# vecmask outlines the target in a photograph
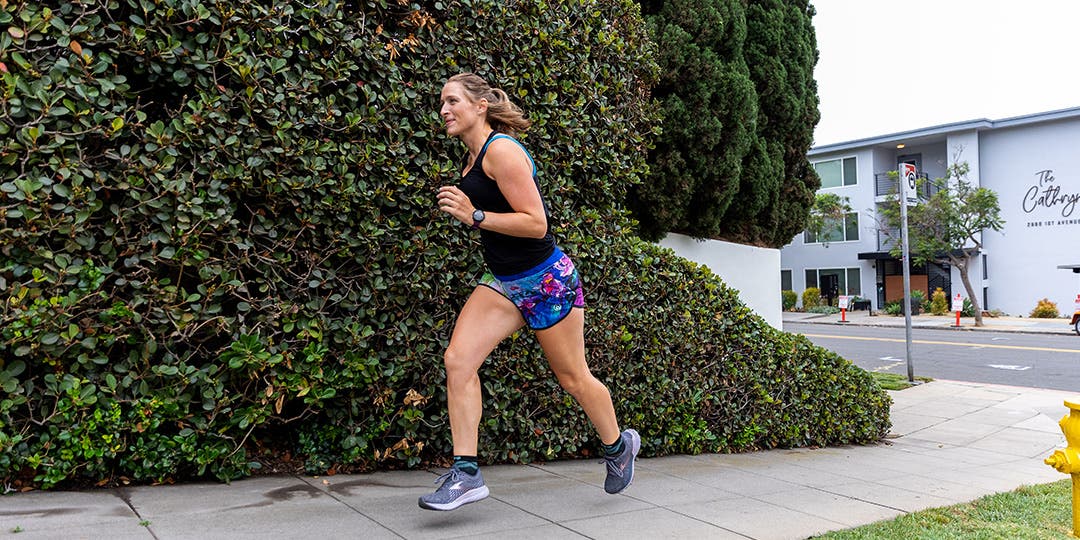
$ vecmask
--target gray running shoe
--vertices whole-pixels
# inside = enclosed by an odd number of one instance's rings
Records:
[[[446,511],[453,510],[463,505],[481,500],[489,496],[489,491],[479,470],[474,476],[452,467],[449,472],[442,475],[436,479],[435,483],[444,482],[434,493],[420,497],[418,502],[420,507],[429,510]]]
[[[634,461],[640,449],[640,436],[634,429],[627,429],[620,434],[624,444],[623,451],[618,455],[611,457],[605,457],[607,472],[605,483],[605,491],[610,494],[616,494],[621,492],[631,484],[634,474]]]

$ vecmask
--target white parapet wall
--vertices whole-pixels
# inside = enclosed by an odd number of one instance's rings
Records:
[[[680,256],[708,267],[730,287],[738,290],[741,301],[775,328],[782,330],[782,304],[780,274],[780,250],[763,248],[715,240],[697,240],[681,234],[670,234],[660,242],[661,246],[672,249]]]

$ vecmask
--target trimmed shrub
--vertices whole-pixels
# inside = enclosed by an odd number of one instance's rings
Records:
[[[798,300],[798,295],[794,291],[788,290],[782,290],[782,309],[785,311],[789,311],[794,310],[797,304]]]
[[[915,289],[911,291],[911,311],[912,315],[917,315],[929,310],[933,305],[925,299],[925,293],[921,290]],[[887,302],[882,310],[885,314],[894,315],[904,315],[903,300],[896,300],[898,301]]]
[[[910,292],[911,315],[917,315],[922,313],[928,309],[926,294],[925,292],[919,289],[912,289]],[[902,309],[900,313],[903,313]]]
[[[805,310],[822,305],[822,301],[819,288],[813,287],[807,287],[802,294],[802,308]]]
[[[974,306],[970,299],[965,297],[963,300],[963,304],[961,314],[964,317],[973,317],[975,314]]]
[[[461,144],[440,134],[438,90],[449,75],[472,69],[511,90],[535,122],[525,141],[536,156],[556,232],[582,271],[591,304],[586,339],[595,373],[611,383],[621,421],[644,433],[644,455],[875,441],[887,431],[889,399],[861,369],[799,337],[780,333],[749,312],[714,275],[632,235],[633,225],[622,209],[628,187],[641,179],[656,109],[646,94],[655,77],[651,46],[634,3],[615,0],[580,3],[473,1],[383,3],[117,0],[106,2],[9,2],[0,7],[0,164],[0,389],[0,478],[12,488],[109,481],[164,482],[195,477],[238,478],[257,470],[362,471],[440,464],[451,449],[441,360],[456,314],[482,268],[474,236],[435,209],[436,188],[457,178]],[[486,394],[481,446],[485,463],[591,456],[597,443],[584,414],[558,386],[530,333],[513,335],[481,368]]]
[[[1047,298],[1040,299],[1035,307],[1031,312],[1029,316],[1032,318],[1056,318],[1060,316],[1060,313],[1056,304]]]
[[[942,288],[938,287],[932,294],[932,298],[930,302],[930,312],[935,315],[943,315],[948,314],[950,306],[949,300]]]

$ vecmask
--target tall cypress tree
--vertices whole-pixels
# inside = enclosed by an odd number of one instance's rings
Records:
[[[660,54],[661,77],[652,94],[660,101],[663,112],[662,132],[649,158],[651,171],[649,180],[631,192],[630,206],[639,222],[642,237],[656,241],[669,231],[678,231],[698,237],[714,237],[725,214],[738,192],[743,163],[751,144],[757,115],[754,86],[744,57],[743,44],[746,38],[745,4],[739,0],[672,0],[664,2],[643,2],[642,7]]]
[[[663,108],[662,134],[650,155],[651,179],[631,192],[630,205],[640,223],[639,232],[645,239],[659,239],[669,231],[773,247],[785,245],[803,226],[820,182],[805,158],[818,118],[816,85],[812,72],[818,56],[811,20],[813,9],[806,0],[671,0],[640,3],[660,52],[661,82],[653,91]]]
[[[740,192],[740,203],[735,209],[756,210],[756,214],[728,214],[725,223],[739,222],[752,224],[747,236],[756,243],[776,247],[784,246],[803,229],[820,181],[805,157],[813,141],[813,130],[820,118],[816,82],[813,77],[813,70],[818,58],[815,35],[811,19],[814,12],[807,0],[752,0],[747,10],[747,28],[746,58],[758,95],[758,138],[766,149],[767,160],[747,162],[744,168],[744,187],[751,178],[752,190]],[[756,209],[747,201],[757,202],[764,198],[768,202]],[[757,163],[766,163],[759,169]]]

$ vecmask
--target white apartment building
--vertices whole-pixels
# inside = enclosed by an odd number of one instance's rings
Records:
[[[807,155],[822,179],[821,191],[846,197],[852,209],[842,224],[820,239],[803,232],[781,250],[781,288],[798,292],[835,278],[842,294],[857,295],[870,300],[873,310],[903,296],[901,261],[889,254],[895,236],[881,234],[878,209],[897,188],[896,180],[887,175],[902,163],[913,163],[922,177],[943,178],[950,163],[966,161],[971,169],[967,181],[996,191],[1005,225],[1001,232],[983,231],[983,248],[969,273],[983,309],[995,309],[1014,316],[1027,316],[1042,297],[1054,301],[1061,312],[1071,314],[1080,288],[1079,276],[1056,266],[1080,263],[1080,107],[998,120],[985,119],[954,123],[812,148]],[[956,268],[934,264],[911,268],[911,287],[929,293],[939,286],[952,298],[956,293],[967,296]]]

